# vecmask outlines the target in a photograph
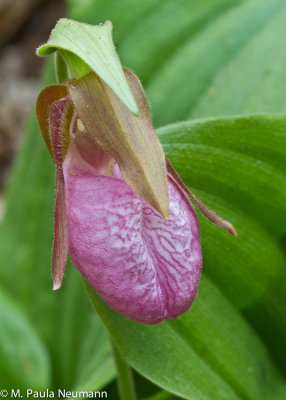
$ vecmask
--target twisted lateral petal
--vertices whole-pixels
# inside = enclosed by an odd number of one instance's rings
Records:
[[[199,208],[205,217],[209,219],[209,220],[223,229],[227,230],[230,233],[235,236],[237,236],[237,232],[233,225],[219,216],[211,210],[196,197],[187,187],[182,180],[179,175],[173,167],[168,159],[166,157],[166,162],[168,174],[172,177],[174,181],[177,185],[184,193],[192,198]]]
[[[178,188],[170,176],[169,180],[170,208],[169,220],[165,221],[159,213],[142,199],[121,179],[93,174],[90,169],[86,169],[68,153],[63,166],[66,187],[69,251],[74,264],[93,286],[99,295],[115,310],[135,320],[153,325],[165,319],[172,319],[186,311],[192,303],[196,295],[202,263],[200,245],[198,221],[193,207],[186,196]]]
[[[54,217],[54,239],[52,261],[53,289],[56,290],[60,288],[62,283],[68,251],[67,223],[66,214],[66,205],[65,186],[62,165],[64,157],[68,147],[69,139],[69,123],[72,117],[72,104],[67,98],[63,98],[51,104],[49,111],[49,129],[51,149],[56,166],[56,193]]]

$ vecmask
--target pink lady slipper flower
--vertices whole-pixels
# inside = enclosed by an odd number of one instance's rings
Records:
[[[68,251],[75,266],[90,283],[101,297],[115,310],[135,320],[152,325],[166,319],[172,319],[188,310],[196,296],[202,264],[199,228],[196,212],[189,199],[190,195],[205,215],[214,222],[235,234],[234,228],[209,210],[190,193],[166,158],[152,126],[149,108],[143,89],[138,79],[132,72],[125,70],[125,76],[139,109],[139,116],[134,116],[111,89],[93,71],[78,80],[71,80],[62,85],[49,86],[42,91],[37,101],[37,115],[44,139],[56,165],[56,192],[54,242],[52,265],[54,289],[61,287]]]

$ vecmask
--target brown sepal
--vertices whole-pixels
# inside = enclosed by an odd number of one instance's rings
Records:
[[[96,74],[90,73],[80,79],[68,82],[68,90],[78,115],[89,135],[108,153],[115,159],[119,166],[122,176],[129,186],[147,202],[161,213],[167,220],[169,209],[169,202],[167,176],[164,152],[153,128],[150,113],[149,105],[139,80],[130,70],[125,70],[125,76],[138,106],[140,115],[138,117],[133,115],[110,88]]]
[[[37,99],[36,108],[36,113],[41,132],[47,147],[52,157],[55,162],[55,156],[52,147],[50,134],[49,119],[49,115],[52,104],[56,101],[66,96],[67,94],[67,90],[66,86],[62,85],[52,85],[43,89],[39,95]]]

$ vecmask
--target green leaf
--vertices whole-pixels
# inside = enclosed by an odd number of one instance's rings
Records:
[[[37,51],[38,55],[42,56],[46,56],[58,50],[69,66],[72,72],[77,78],[82,76],[92,70],[115,92],[122,101],[134,114],[138,115],[138,108],[127,83],[118,57],[115,50],[112,39],[112,25],[110,21],[97,26],[93,26],[62,18],[58,22],[51,34],[47,44],[41,46]]]
[[[281,0],[253,0],[251,1],[235,1],[236,6],[227,8],[217,15],[211,14],[212,18],[193,35],[191,34],[183,40],[160,66],[147,82],[147,94],[151,101],[153,108],[155,125],[159,126],[191,117],[206,117],[233,113],[270,112],[286,112],[283,88],[280,84],[285,68],[285,56],[283,40],[286,30],[285,2]],[[134,59],[137,52],[129,50],[129,65],[132,65],[132,53]],[[141,75],[141,67],[136,72]],[[144,35],[142,27],[141,32],[143,41]],[[124,57],[120,56],[124,63]]]
[[[93,0],[84,0],[79,3],[78,0],[68,0],[70,17],[80,21],[92,24],[97,24],[101,23],[107,19],[111,20],[116,34],[114,38],[115,43],[119,43],[131,33],[137,26],[139,22],[144,20],[148,15],[153,13],[157,8],[162,6],[162,0],[147,0],[143,1],[131,0],[109,0],[108,2],[105,0]]]
[[[161,387],[187,399],[213,399],[213,393],[220,399],[260,399],[259,394],[268,392],[267,386],[277,379],[272,370],[265,349],[254,333],[244,322],[237,311],[232,307],[206,277],[201,282],[199,296],[189,312],[171,322],[165,322],[155,326],[144,325],[128,319],[117,313],[110,308],[89,287],[89,292],[95,307],[122,353],[134,368]]]
[[[222,118],[181,123],[159,130],[159,134],[167,154],[185,182],[208,206],[233,223],[238,232],[238,238],[234,241],[203,218],[200,219],[202,227],[202,238],[207,244],[207,251],[204,255],[204,266],[214,282],[220,287],[236,307],[240,308],[246,317],[267,343],[276,361],[285,373],[286,346],[282,345],[286,330],[286,303],[285,254],[281,246],[281,234],[285,234],[286,228],[286,168],[286,117],[261,115],[252,117]],[[223,243],[224,252],[218,251]],[[228,276],[224,277],[227,270]]]
[[[223,12],[225,12],[231,7],[241,2],[241,0],[215,0],[211,1],[205,0],[183,0],[177,1],[169,0],[165,0],[160,6],[154,9],[143,19],[138,21],[135,27],[119,46],[120,56],[126,65],[134,68],[139,73],[143,83],[151,81],[162,65],[168,62],[174,52],[184,44],[188,38],[192,37],[200,30],[212,19],[214,19]],[[130,51],[130,49],[136,49],[136,51]]]
[[[105,330],[99,317],[94,313],[89,317],[93,322],[84,338],[84,343],[82,343],[81,350],[77,363],[76,370],[77,368],[76,381],[72,383],[76,391],[95,390],[99,390],[116,376],[116,371],[115,367],[109,339],[106,329]]]
[[[12,300],[0,289],[0,323],[1,327],[0,342],[0,382],[1,388],[9,389],[14,388],[31,388],[34,390],[40,389],[44,387],[48,387],[50,382],[50,361],[48,355],[47,350],[31,324],[22,312]]]
[[[160,129],[158,133],[169,158],[191,190],[215,211],[233,222],[238,232],[238,238],[234,238],[200,216],[204,264],[204,271],[196,301],[187,313],[172,321],[153,326],[147,326],[130,320],[112,310],[89,288],[89,292],[95,307],[122,353],[135,369],[164,389],[188,399],[211,399],[215,398],[224,399],[282,399],[286,392],[286,387],[273,365],[269,350],[278,363],[285,360],[285,347],[282,343],[286,330],[285,318],[286,302],[285,256],[280,245],[279,234],[285,233],[286,195],[286,117],[261,115],[250,117],[225,118],[181,123]],[[271,339],[260,330],[259,326],[262,321],[271,327]],[[259,305],[259,312],[255,315],[250,311]],[[260,338],[253,328],[259,332]]]
[[[58,379],[53,383],[57,387],[68,387],[77,390],[98,390],[115,378],[115,369],[108,336],[101,320],[94,314],[82,285],[79,273],[75,269],[73,265],[69,262],[67,266],[69,270],[65,277],[63,288],[57,293],[50,291],[49,296],[52,308],[56,307],[55,314],[48,322],[49,326],[59,331],[57,338],[52,334],[49,338],[51,349],[54,356],[53,360],[54,372]]]
[[[286,166],[285,161],[285,151],[286,141],[285,136],[286,126],[285,117],[267,116],[250,117],[206,120],[178,124],[159,131],[160,137],[164,144],[168,155],[176,164],[184,181],[189,182],[191,187],[211,192],[236,205],[243,211],[251,210],[252,215],[265,224],[281,233],[286,233],[286,216],[285,212],[286,196],[286,191],[284,191]],[[237,196],[233,196],[233,182],[236,178],[236,188]],[[216,174],[212,174],[210,168],[216,169]],[[195,165],[197,168],[196,173],[192,172]],[[204,158],[204,163],[200,162]]]
[[[239,47],[233,57],[225,62],[222,68],[216,73],[206,91],[203,92],[195,105],[188,116],[194,117],[236,114],[241,114],[261,112],[286,112],[285,89],[279,85],[283,79],[286,65],[285,42],[284,38],[286,33],[286,12],[285,3],[282,2],[280,6],[275,13],[268,15],[264,24],[255,35],[249,36],[247,43]],[[279,5],[277,1],[273,1],[272,7]],[[262,7],[267,11],[267,4]]]
[[[147,398],[144,398],[144,400],[174,400],[179,399],[179,398],[168,392],[162,391],[154,395]]]

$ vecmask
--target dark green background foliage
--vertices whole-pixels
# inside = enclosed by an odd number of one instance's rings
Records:
[[[54,191],[54,167],[42,140],[34,115],[29,120],[26,135],[7,194],[7,213],[0,232],[1,282],[0,305],[0,387],[64,388],[93,390],[106,387],[112,399],[118,398],[114,387],[115,370],[107,334],[101,319],[123,355],[138,372],[136,380],[139,397],[156,400],[173,399],[175,395],[194,400],[281,400],[286,398],[286,386],[283,378],[286,374],[286,279],[285,268],[286,198],[286,116],[286,50],[286,0],[111,0],[85,1],[69,0],[70,18],[94,24],[110,19],[114,25],[114,38],[122,63],[136,72],[142,80],[150,102],[154,121],[160,139],[169,158],[192,191],[212,209],[233,222],[239,235],[236,239],[200,216],[204,266],[198,296],[188,312],[175,320],[154,326],[146,326],[127,319],[110,309],[89,289],[97,314],[90,305],[79,275],[69,262],[62,290],[53,293],[50,272]],[[51,65],[47,65],[43,85],[54,82]],[[161,389],[147,382],[146,378],[168,392],[153,393]],[[191,118],[189,122],[175,123]]]

